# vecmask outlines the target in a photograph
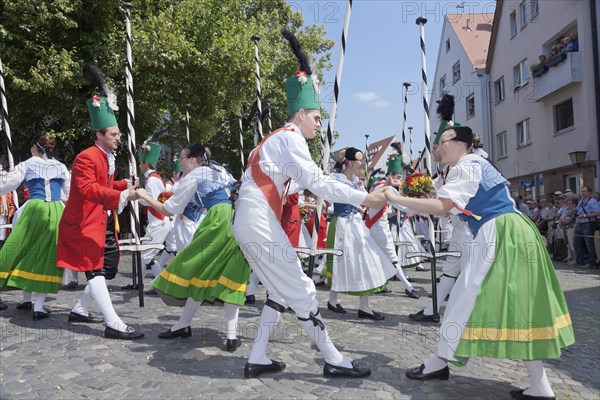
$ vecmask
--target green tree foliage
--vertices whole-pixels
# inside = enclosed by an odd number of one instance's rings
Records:
[[[297,63],[286,41],[281,37],[280,30],[285,26],[296,32],[307,54],[314,55],[313,65],[318,69],[330,68],[330,52],[333,42],[324,38],[324,27],[316,25],[303,27],[302,14],[293,12],[285,0],[134,0],[131,18],[136,135],[138,146],[156,128],[167,126],[171,134],[163,142],[185,144],[185,109],[189,106],[191,142],[209,143],[217,159],[228,165],[237,176],[241,170],[239,148],[239,116],[243,123],[246,159],[253,145],[251,122],[256,113],[256,94],[253,34],[259,34],[261,85],[262,97],[270,99],[273,128],[282,125],[287,117],[283,80],[297,69]],[[84,63],[94,63],[102,69],[107,79],[117,90],[120,110],[118,120],[126,142],[127,125],[126,121],[125,80],[126,41],[124,11],[119,0],[0,0],[0,56],[4,65],[10,124],[18,160],[27,158],[29,140],[37,132],[53,132],[60,138],[62,155],[69,164],[77,153],[93,142],[85,101],[94,89],[83,72]],[[124,144],[120,150],[120,163],[126,164],[126,152]]]

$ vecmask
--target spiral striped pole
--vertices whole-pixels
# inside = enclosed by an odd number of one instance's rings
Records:
[[[255,134],[254,141],[254,146],[257,146],[260,141],[263,137],[262,116],[261,92],[260,83],[260,75],[259,60],[258,43],[260,39],[260,35],[255,35],[250,39],[254,42],[255,48],[255,54],[254,58],[255,62],[255,72],[257,91],[257,106],[259,118],[258,127],[258,135]]]
[[[326,140],[322,140],[323,147],[321,164],[323,171],[329,171],[329,160],[331,148],[333,140],[334,125],[337,111],[337,104],[339,97],[339,91],[345,57],[346,45],[352,7],[352,0],[348,0],[346,10],[341,40],[341,44],[334,86],[334,98],[331,107],[328,121],[327,134]],[[308,277],[312,279],[315,262],[315,256],[317,247],[318,237],[319,223],[322,211],[323,203],[323,199],[318,197],[312,240],[311,253],[309,257]]]
[[[240,176],[243,176],[245,170],[244,149],[243,134],[243,130],[242,117],[238,117],[238,118],[240,133],[239,139],[240,137],[240,151],[241,167],[241,171],[242,175]]]
[[[365,190],[367,189],[368,181],[369,158],[369,139],[370,135],[369,134],[365,134],[365,151],[363,159],[365,160],[365,179],[364,186]]]
[[[409,133],[409,162],[412,166],[413,154],[412,137],[412,133],[413,127],[408,127]]]
[[[426,174],[431,178],[431,149],[430,134],[429,111],[429,106],[427,98],[428,88],[427,84],[426,61],[426,52],[425,43],[424,26],[427,22],[427,19],[423,17],[418,17],[415,24],[419,25],[420,34],[422,74],[423,86],[422,84],[423,97],[424,119],[425,145],[425,164]],[[430,250],[432,255],[431,260],[432,297],[433,302],[434,316],[439,318],[438,309],[437,289],[436,278],[436,247],[433,216],[430,215],[428,219],[429,234]]]
[[[267,132],[271,133],[273,129],[272,128],[272,117],[270,100],[265,100],[268,112],[267,115],[267,123],[269,131]]]
[[[7,146],[8,164],[8,171],[11,172],[14,170],[14,163],[13,152],[12,139],[8,117],[8,111],[6,93],[4,80],[3,73],[3,68],[1,58],[0,60],[0,94],[2,106],[2,117],[6,138]],[[13,191],[13,201],[17,209],[19,205],[18,197],[16,191]]]
[[[405,93],[404,94],[404,108],[403,115],[402,136],[402,147],[403,153],[405,152],[406,136],[407,113],[408,93],[409,88],[412,84],[408,82],[404,82],[403,85]],[[403,155],[402,153],[403,163],[405,158],[406,158],[404,153]]]
[[[121,4],[125,11],[126,41],[127,46],[126,49],[127,54],[126,67],[126,95],[127,113],[128,135],[129,169],[130,177],[135,178],[137,173],[135,128],[134,107],[133,82],[132,65],[132,50],[131,46],[132,42],[131,29],[130,23],[131,17],[132,3],[124,2]],[[137,277],[137,284],[139,300],[139,306],[144,307],[142,264],[140,251],[133,251],[133,258],[134,262],[132,266],[133,272],[133,287],[135,287]],[[138,200],[131,201],[130,214],[131,228],[135,245],[140,246],[140,241],[139,233],[141,228],[140,223]]]
[[[190,105],[188,104],[186,104],[185,114],[186,130],[186,136],[187,144],[190,144],[190,139],[189,120],[190,120],[189,111]]]

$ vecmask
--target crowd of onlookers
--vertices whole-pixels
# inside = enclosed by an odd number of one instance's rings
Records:
[[[525,198],[519,195],[514,196],[515,202],[519,210],[530,217],[541,233],[546,239],[550,255],[556,260],[583,267],[598,266],[597,254],[600,254],[600,193],[591,191],[589,187],[583,186],[579,194],[575,193],[568,189],[564,192],[557,191],[550,195],[535,200],[526,194]]]

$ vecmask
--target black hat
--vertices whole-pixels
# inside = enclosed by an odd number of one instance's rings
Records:
[[[357,161],[356,155],[357,153],[361,153],[362,155],[362,151],[353,147],[350,147],[345,150],[345,159],[351,161]]]

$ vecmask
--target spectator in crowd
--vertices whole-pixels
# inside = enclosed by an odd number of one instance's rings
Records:
[[[567,213],[560,218],[559,223],[559,227],[563,230],[566,241],[568,247],[569,255],[563,262],[566,262],[570,265],[576,265],[576,255],[575,250],[573,245],[577,211],[577,205],[580,198],[574,197],[566,201]]]
[[[577,257],[576,256],[577,266],[588,267],[596,264],[596,252],[593,240],[597,217],[600,216],[600,203],[591,197],[592,190],[587,186],[583,186],[580,191],[581,199],[577,205],[577,213],[575,230],[574,235],[574,246]],[[587,263],[585,260],[586,249],[587,251]]]

